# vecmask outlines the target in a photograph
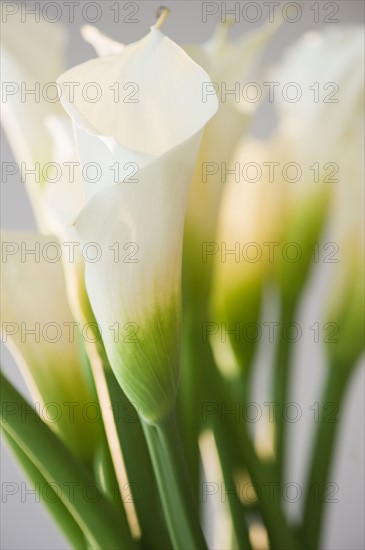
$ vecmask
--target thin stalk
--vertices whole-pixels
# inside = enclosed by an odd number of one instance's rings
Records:
[[[329,474],[334,454],[338,430],[340,423],[337,418],[327,420],[320,417],[311,456],[306,491],[302,529],[305,541],[308,547],[314,550],[318,548],[321,532],[322,521],[324,513],[324,507],[326,499],[327,484],[329,480]],[[335,404],[337,410],[336,416],[343,410],[342,406],[351,372],[351,369],[343,368],[343,365],[330,365],[327,380],[323,394],[322,405],[326,406],[327,403]]]
[[[261,462],[255,451],[244,422],[231,422],[230,430],[226,429],[221,430],[222,440],[219,444],[228,447],[235,446],[242,459],[242,463],[246,466],[251,479],[257,489],[260,511],[265,525],[267,529],[272,549],[281,550],[295,550],[299,548],[296,538],[288,525],[279,501],[279,497],[272,494],[273,487],[277,489],[277,482],[275,473],[270,466]],[[211,395],[210,399],[221,403],[225,403],[227,407],[232,407],[233,399],[225,382],[212,362],[209,376]],[[220,415],[213,415],[213,422],[221,423]],[[231,452],[232,460],[232,468],[235,463]]]
[[[285,408],[287,404],[291,373],[290,364],[292,344],[286,334],[285,327],[292,322],[295,312],[295,305],[291,303],[290,304],[283,302],[282,305],[279,342],[277,347],[274,367],[273,392],[274,402],[276,406],[274,437],[275,458],[277,470],[277,481],[282,482],[283,476],[285,469],[285,456],[287,441],[287,423],[285,417]]]
[[[173,545],[176,550],[186,549],[191,550],[204,550],[206,545],[199,521],[199,513],[196,508],[192,490],[179,437],[175,415],[153,427],[142,421],[161,497],[162,504]]]
[[[248,369],[242,370],[237,377],[233,379],[231,385],[230,383],[232,397],[233,397],[241,404],[246,405],[250,400],[250,387],[251,375],[252,371],[251,366]]]
[[[143,528],[142,533],[141,546],[153,550],[172,548],[160,500],[156,481],[145,437],[138,414],[122,390],[111,369],[105,373],[113,406],[116,427],[124,456],[130,485],[131,497],[134,502],[139,522]]]
[[[245,517],[245,512],[239,500],[236,490],[236,486],[232,471],[232,457],[229,443],[223,433],[225,428],[220,421],[214,423],[213,430],[220,463],[226,490],[228,489],[228,503],[231,514],[231,517],[236,539],[239,547],[242,550],[250,550],[251,546],[248,529]]]
[[[198,503],[199,495],[200,467],[200,455],[198,442],[201,426],[201,409],[204,362],[202,358],[202,346],[204,346],[201,339],[201,326],[187,310],[183,316],[183,322],[182,369],[178,400],[178,420],[181,427],[181,434],[184,447],[186,451],[186,458],[196,500]]]

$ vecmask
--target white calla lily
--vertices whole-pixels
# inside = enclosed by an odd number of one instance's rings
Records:
[[[68,306],[62,268],[59,261],[49,260],[59,244],[54,240],[36,233],[19,233],[7,232],[2,234],[2,247],[1,270],[2,274],[1,297],[2,337],[9,347],[15,358],[33,398],[42,408],[42,418],[50,421],[50,425],[72,450],[83,458],[90,458],[99,439],[100,431],[97,424],[88,421],[84,407],[96,401],[83,369],[79,346],[80,330],[76,325],[72,314]],[[25,255],[25,250],[36,251]]]
[[[121,170],[125,170],[125,163],[135,163],[137,169],[141,169],[160,156],[189,138],[202,127],[200,118],[194,120],[202,109],[201,92],[204,82],[210,82],[208,75],[196,64],[191,61],[183,50],[156,28],[152,28],[150,34],[137,42],[127,46],[118,54],[91,60],[68,71],[58,79],[62,92],[62,104],[74,122],[78,151],[83,165],[97,160],[101,171],[95,182],[85,185],[88,200],[100,189],[123,180],[116,177],[110,167],[116,162]],[[95,84],[94,93],[100,95],[96,102],[88,100],[85,90],[90,83]],[[213,97],[212,103],[202,108],[211,116],[216,110],[216,102]],[[189,106],[190,115],[181,109],[177,111],[177,106]],[[169,71],[168,85],[159,75],[164,74]],[[72,94],[69,82],[78,82]],[[185,85],[187,81],[194,82],[194,86]],[[161,120],[169,120],[169,124],[162,124]],[[181,72],[182,64],[186,69]]]
[[[74,99],[63,95],[63,105],[73,119],[81,163],[98,162],[102,171],[100,180],[92,186],[85,182],[87,204],[75,223],[82,246],[94,241],[101,249],[98,261],[86,263],[86,285],[95,316],[103,331],[103,339],[110,363],[123,389],[147,421],[154,422],[168,414],[174,400],[178,379],[180,292],[182,241],[187,196],[204,126],[217,110],[217,101],[203,104],[201,97],[202,83],[210,81],[208,75],[179,47],[156,28],[152,28],[150,34],[138,42],[128,45],[119,53],[90,61],[65,73],[58,81],[67,94],[67,81],[79,82],[83,86],[96,78],[102,92],[101,100],[91,106],[76,90]],[[134,82],[141,95],[136,103],[114,102],[110,100],[110,87],[115,83]],[[115,182],[109,167],[116,162],[123,165],[127,162],[138,162],[137,182]]]
[[[294,263],[282,262],[279,269],[279,278],[283,292],[291,301],[297,295],[303,282],[303,277],[312,257],[310,248],[319,238],[332,200],[336,200],[339,188],[344,195],[349,195],[353,171],[352,162],[359,162],[354,153],[361,142],[361,126],[359,122],[362,117],[364,92],[363,83],[363,55],[360,45],[363,40],[363,29],[357,26],[325,29],[321,34],[309,33],[300,38],[288,51],[281,65],[272,78],[280,82],[295,82],[302,91],[303,97],[297,102],[281,101],[279,111],[279,125],[275,138],[279,161],[282,167],[286,162],[296,162],[303,174],[299,182],[294,183],[280,176],[280,188],[285,208],[282,221],[281,243],[295,242],[300,245],[303,253],[300,261]]]
[[[273,74],[273,78],[281,82],[293,81],[302,95],[297,102],[280,99],[279,106],[279,124],[276,140],[280,143],[284,154],[298,160],[308,174],[316,162],[321,170],[319,179],[324,182],[321,187],[326,187],[326,180],[331,180],[323,168],[326,163],[338,164],[339,170],[334,181],[342,175],[346,178],[351,166],[347,160],[361,130],[359,119],[363,110],[364,89],[363,84],[363,65],[364,57],[361,47],[363,39],[363,29],[358,26],[341,27],[328,29],[321,33],[307,33],[288,49],[282,63]],[[288,189],[292,200],[300,204],[308,194],[315,194],[318,183],[313,178],[308,178],[305,185],[290,185]],[[317,85],[312,85],[315,80]]]
[[[208,244],[206,250],[206,264],[213,267],[211,306],[214,321],[220,324],[225,323],[228,329],[233,329],[238,322],[248,331],[244,344],[233,332],[228,336],[229,343],[223,342],[219,333],[212,335],[211,341],[218,365],[226,376],[237,376],[241,370],[245,371],[252,363],[252,357],[258,337],[255,333],[260,316],[263,287],[272,270],[272,251],[269,246],[279,240],[283,201],[277,183],[262,178],[258,181],[236,181],[232,174],[225,185],[217,226],[217,243]],[[252,139],[242,141],[233,158],[233,162],[239,162],[241,166],[254,163],[258,166],[263,166],[264,162],[276,162],[277,156],[273,144],[269,147],[267,143]]]
[[[224,161],[229,163],[239,140],[248,128],[255,103],[246,104],[242,98],[237,102],[233,94],[228,93],[220,103],[218,111],[206,126],[189,196],[189,203],[187,223],[187,229],[192,236],[196,236],[197,232],[204,238],[211,237],[215,230],[215,225],[223,186],[220,175],[209,175],[209,184],[202,182],[202,164],[213,160],[218,164]],[[228,90],[233,89],[244,82],[251,74],[260,57],[261,52],[275,33],[280,23],[279,18],[276,23],[268,23],[237,41],[228,41],[227,36],[229,23],[218,25],[213,37],[201,45],[185,45],[184,49],[192,59],[207,71],[212,82],[204,82],[202,90],[203,101],[217,101],[214,89],[218,89],[221,97],[222,84]],[[93,46],[97,54],[101,56],[121,51],[124,45],[111,39],[92,26],[83,26],[82,31],[83,38]],[[204,204],[204,209],[200,208]]]
[[[214,238],[214,234],[221,194],[224,187],[221,172],[221,163],[225,162],[230,170],[230,162],[239,141],[248,130],[254,109],[259,103],[246,103],[241,92],[257,65],[263,50],[275,33],[279,23],[267,23],[235,41],[227,40],[229,22],[218,24],[214,36],[202,45],[185,45],[186,52],[209,73],[220,100],[218,112],[205,128],[200,152],[194,175],[190,193],[187,221],[187,228],[192,235],[199,233],[203,239]],[[217,172],[210,175],[207,181],[202,181],[203,163],[213,162],[220,168]],[[212,89],[207,83],[205,89],[206,96],[205,100],[209,102]],[[205,205],[203,210],[201,204]]]
[[[201,45],[187,45],[184,50],[209,73],[213,84],[206,83],[203,98],[209,103],[214,87],[219,99],[219,108],[217,114],[206,126],[190,189],[185,232],[186,260],[186,276],[188,283],[194,294],[194,299],[204,301],[209,289],[211,270],[206,264],[202,264],[201,253],[202,242],[213,242],[216,237],[216,227],[222,194],[226,179],[223,175],[225,165],[228,171],[234,167],[233,156],[240,140],[248,133],[254,112],[259,103],[248,103],[243,100],[242,91],[255,70],[263,50],[278,28],[279,20],[276,24],[268,23],[235,41],[227,40],[229,22],[219,24],[213,37]]]
[[[333,242],[342,243],[345,248],[360,250],[356,236],[362,215],[353,215],[355,204],[362,205],[361,193],[356,182],[363,181],[363,176],[360,172],[363,139],[361,99],[363,95],[361,80],[362,68],[360,45],[362,30],[343,28],[317,34],[307,34],[291,47],[273,75],[272,81],[299,83],[304,98],[294,103],[283,101],[279,104],[279,127],[266,142],[255,142],[244,140],[237,150],[233,160],[243,166],[253,163],[262,171],[258,181],[240,180],[237,184],[232,174],[226,183],[219,220],[217,241],[225,244],[226,249],[233,250],[239,245],[239,262],[236,255],[224,256],[224,249],[215,254],[212,302],[215,318],[220,322],[256,322],[259,311],[254,311],[259,288],[268,276],[278,276],[283,295],[292,299],[297,297],[305,280],[313,255],[313,245],[320,238],[323,225],[330,208],[330,198],[334,203],[333,225],[336,236]],[[212,340],[218,362],[226,373],[235,374],[239,364],[245,364],[245,347],[236,343],[233,334],[230,347],[222,344],[217,337]],[[342,104],[315,103],[310,86],[315,82],[339,82]],[[339,182],[327,183],[323,174],[323,166],[330,161],[339,165]],[[301,249],[303,255],[294,262],[283,260],[284,247],[289,243]],[[284,166],[298,165],[302,171],[301,181],[293,182],[283,176]],[[314,163],[321,166],[322,173],[319,181],[314,180]],[[276,166],[270,175],[264,164]],[[334,64],[327,61],[335,58],[342,62]],[[338,56],[334,57],[334,51],[338,50]],[[348,66],[352,71],[349,79]]]
[[[297,100],[278,94],[279,103],[280,131],[290,139],[294,141],[304,156],[312,158],[314,152],[326,159],[340,145],[342,140],[347,138],[349,124],[357,117],[363,98],[363,27],[356,25],[330,27],[321,32],[308,32],[288,48],[282,62],[273,73],[273,79],[283,82],[294,82],[297,91],[291,91],[294,97],[298,93]],[[334,120],[335,124],[329,125],[328,120]],[[311,134],[311,139],[306,138]]]
[[[40,166],[40,182],[36,183],[34,176],[24,178],[26,186],[38,227],[43,233],[56,235],[61,243],[77,240],[72,227],[85,202],[80,168],[75,165],[67,169],[67,163],[74,163],[78,161],[74,143],[72,125],[63,111],[59,99],[54,102],[50,100],[55,94],[57,77],[65,70],[65,54],[67,38],[66,29],[59,23],[55,24],[28,20],[25,25],[21,20],[21,11],[12,15],[2,27],[1,48],[3,85],[2,90],[2,109],[4,129],[16,160],[19,164],[24,163],[26,169],[33,170],[38,162]],[[83,262],[79,250],[74,249],[75,260],[71,266],[67,260],[70,256],[69,249],[65,248],[62,257],[66,271],[67,289],[75,316],[81,321],[80,308],[80,301],[83,309],[87,309],[87,301],[83,287]],[[57,165],[61,177],[53,181],[43,181],[41,176],[44,167],[49,164]],[[35,90],[39,97],[30,94],[23,96],[26,90]],[[47,172],[48,177],[52,177],[51,171]],[[10,94],[13,85],[15,92]],[[68,177],[72,171],[73,178]]]
[[[2,25],[1,42],[2,78],[1,98],[2,106],[2,123],[17,163],[21,166],[23,162],[27,170],[34,170],[38,161],[42,167],[51,160],[51,142],[49,133],[44,123],[48,115],[61,113],[60,102],[57,96],[56,80],[65,67],[64,62],[67,34],[62,25],[28,20],[26,25],[21,20],[21,9],[17,14],[13,14],[6,24]],[[38,225],[42,230],[47,231],[47,227],[39,200],[42,184],[42,170],[39,170],[39,184],[36,183],[34,178],[25,177],[25,182]]]
[[[346,105],[349,118],[347,131],[343,132],[339,158],[339,181],[334,190],[330,222],[330,229],[331,241],[337,244],[339,261],[331,266],[332,277],[328,288],[328,292],[325,318],[331,323],[335,323],[339,328],[338,341],[327,343],[327,350],[333,364],[343,368],[351,369],[355,364],[364,348],[364,286],[365,262],[364,207],[365,203],[364,190],[364,162],[363,162],[365,139],[363,122],[364,118],[364,88],[360,88],[355,97],[358,101],[352,106]],[[360,54],[360,49],[355,49],[358,65],[353,71],[354,80],[359,73],[363,72],[364,53]],[[354,44],[359,37],[360,30],[351,38]],[[352,45],[347,45],[346,49],[350,49]],[[356,87],[353,81],[352,88]]]

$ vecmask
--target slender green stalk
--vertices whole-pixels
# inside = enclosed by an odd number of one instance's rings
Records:
[[[139,523],[143,527],[141,545],[151,550],[157,550],[170,548],[171,544],[160,500],[156,481],[144,433],[137,412],[123,392],[112,371],[108,369],[106,377],[113,409],[116,427],[125,461],[130,487],[130,497],[134,502]]]
[[[238,376],[231,381],[230,387],[230,391],[233,398],[238,402],[243,405],[247,404],[250,400],[250,385],[252,369],[248,368],[249,369],[242,370]]]
[[[336,417],[327,419],[320,415],[310,461],[305,500],[302,531],[308,548],[315,550],[318,548],[327,493],[329,478],[329,474],[333,459],[339,425],[339,415],[342,410],[342,405],[347,389],[351,371],[342,365],[330,365],[321,405],[325,406],[330,403],[336,407]]]
[[[245,512],[239,500],[236,490],[236,486],[232,471],[231,446],[224,434],[225,426],[219,421],[214,423],[213,428],[216,445],[218,452],[221,467],[226,490],[228,493],[228,502],[235,535],[238,545],[241,550],[250,550],[251,548],[248,529],[245,516]]]
[[[258,489],[258,497],[261,514],[268,533],[270,543],[270,547],[274,550],[295,550],[301,547],[295,535],[289,526],[280,505],[281,492],[273,470],[270,465],[260,462],[250,440],[248,435],[241,432],[241,438],[240,440],[241,448],[250,477],[253,483]]]
[[[280,505],[280,492],[278,491],[276,475],[270,465],[265,464],[260,461],[255,451],[249,436],[244,422],[232,422],[229,429],[221,430],[222,440],[218,443],[230,449],[234,445],[242,458],[242,463],[246,466],[252,482],[257,488],[257,493],[261,515],[268,532],[271,548],[277,550],[295,550],[300,548],[295,536],[289,527]],[[214,364],[211,364],[209,375],[211,394],[210,399],[221,403],[225,403],[227,407],[232,407],[233,401],[232,397],[225,382],[219,374]],[[212,420],[216,423],[221,423],[220,415],[214,415]],[[233,461],[233,453],[229,453]]]
[[[285,469],[285,456],[287,440],[287,422],[285,418],[285,408],[287,404],[291,373],[290,364],[292,344],[289,340],[291,334],[286,334],[286,328],[293,320],[295,312],[295,304],[291,303],[282,302],[281,323],[279,329],[279,340],[276,352],[276,356],[273,377],[273,392],[274,402],[276,406],[275,423],[274,438],[275,458],[277,470],[277,481],[282,482]]]
[[[200,455],[198,443],[201,428],[200,411],[202,396],[202,388],[204,377],[204,362],[202,356],[202,351],[201,324],[187,309],[183,316],[182,369],[178,400],[178,420],[181,427],[181,434],[186,456],[189,472],[197,502],[199,498],[200,462]]]
[[[173,545],[176,550],[204,550],[206,545],[199,521],[199,513],[195,506],[196,502],[193,496],[191,484],[186,467],[185,460],[178,433],[175,416],[174,415],[154,427],[142,421],[160,492],[163,508]]]
[[[13,452],[26,475],[37,492],[42,502],[48,510],[59,527],[71,544],[76,549],[83,549],[87,547],[84,534],[70,513],[60,499],[52,487],[47,482],[43,476],[9,434],[3,430],[3,436],[12,452]],[[43,497],[47,494],[47,498]]]
[[[60,440],[42,420],[5,377],[1,372],[1,400],[3,404],[1,408],[1,419],[3,428],[15,442],[35,467],[45,479],[48,484],[54,483],[61,488],[61,500],[84,533],[86,538],[94,549],[104,549],[129,550],[135,548],[136,544],[131,538],[126,518],[117,513],[111,503],[100,494],[96,502],[85,496],[85,490],[91,485],[95,487],[95,482],[85,469],[66,448]],[[10,411],[5,405],[10,405]]]

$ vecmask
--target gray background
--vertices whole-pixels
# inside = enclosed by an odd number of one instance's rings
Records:
[[[342,420],[337,456],[331,477],[339,486],[339,502],[328,506],[322,547],[328,549],[360,549],[364,548],[364,407],[364,368],[357,369],[351,383]],[[297,347],[296,371],[293,383],[292,399],[299,403],[303,411],[302,420],[291,426],[290,469],[287,473],[287,479],[301,484],[310,437],[315,426],[309,407],[319,398],[324,371],[324,360],[321,356],[320,345],[314,343],[311,334],[307,332]],[[69,547],[42,506],[30,494],[23,503],[19,494],[2,503],[1,516],[1,549],[62,549]],[[214,17],[203,25],[201,18],[201,2],[166,2],[172,11],[164,26],[164,32],[178,43],[202,42],[210,36],[215,25]],[[144,36],[155,19],[154,14],[161,2],[152,1],[139,2],[138,23],[132,24],[114,23],[111,11],[107,8],[114,2],[101,2],[103,16],[96,26],[117,40],[128,43]],[[1,226],[7,229],[26,230],[35,228],[30,206],[21,182],[14,182],[10,185],[2,185]],[[319,28],[321,24],[313,24],[313,13],[307,8],[314,2],[299,2],[303,7],[303,17],[296,24],[284,24],[265,56],[265,61],[272,61],[276,59],[284,47],[306,30]],[[329,273],[322,266],[310,287],[299,318],[303,326],[311,325],[314,319],[320,319],[323,290],[328,282]],[[72,66],[94,56],[92,48],[83,42],[79,34],[79,26],[85,23],[79,15],[80,10],[76,10],[77,17],[72,25],[68,21],[64,10],[64,22],[70,31],[70,44],[68,50],[68,65]],[[3,444],[1,450],[1,482],[21,483],[25,478]],[[353,22],[364,23],[364,3],[360,1],[338,1],[340,23]],[[4,370],[18,388],[26,394],[26,388],[9,353],[2,347]],[[261,404],[266,400],[264,388],[268,373],[262,370],[258,372],[255,382],[256,401]],[[264,108],[255,131],[259,134],[265,134],[271,124],[270,113]],[[243,21],[231,28],[231,37],[240,35],[257,26]],[[12,155],[2,134],[1,151],[3,161],[13,161]],[[300,502],[289,507],[289,514],[295,517],[300,508]],[[273,353],[269,346],[263,353]],[[327,2],[320,2],[321,8]]]

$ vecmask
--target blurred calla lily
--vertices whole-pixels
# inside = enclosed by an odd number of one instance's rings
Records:
[[[17,233],[7,232],[2,234],[2,275],[1,298],[2,337],[15,357],[34,400],[43,407],[41,415],[72,450],[84,459],[91,458],[99,441],[100,431],[97,423],[88,421],[87,408],[96,401],[81,360],[79,343],[80,331],[67,304],[66,291],[60,262],[47,260],[55,246],[55,241],[36,233]],[[24,250],[39,251],[34,253],[28,253],[24,262]]]
[[[207,264],[213,265],[213,275],[211,299],[211,308],[214,321],[227,329],[227,342],[222,342],[220,332],[213,334],[211,341],[218,364],[226,376],[234,376],[251,365],[256,344],[260,339],[258,324],[260,318],[263,287],[266,279],[270,276],[272,268],[272,243],[278,239],[282,207],[282,200],[274,183],[267,180],[236,182],[232,175],[225,185],[217,228],[217,247],[208,249]],[[275,148],[269,148],[266,143],[251,139],[242,141],[231,162],[239,162],[242,167],[250,162],[262,167],[264,162],[275,162]]]
[[[33,175],[24,179],[39,231],[57,236],[62,247],[64,242],[77,241],[72,227],[75,220],[85,203],[80,166],[76,165],[77,159],[72,128],[69,118],[64,114],[59,99],[51,101],[58,96],[56,80],[65,69],[64,62],[67,38],[66,30],[60,23],[52,24],[44,21],[38,22],[30,20],[25,24],[21,22],[21,11],[9,18],[2,30],[2,72],[4,81],[9,84],[2,87],[3,126],[16,160],[20,164],[25,163],[26,169],[33,170],[38,162],[40,166],[38,185]],[[70,253],[69,248],[65,247],[62,256],[66,277],[68,295],[74,315],[80,320],[90,321],[90,308],[83,284],[84,263],[79,249],[73,248],[74,259],[71,265],[68,260]],[[61,177],[54,182],[42,179],[43,167],[51,163],[58,165]],[[75,163],[72,168],[72,179],[66,167],[67,163]],[[38,97],[32,95],[32,89]],[[20,34],[24,39],[19,40]]]
[[[358,118],[346,136],[346,148],[342,150],[341,167],[343,173],[333,195],[332,207],[329,232],[333,241],[338,247],[338,262],[330,264],[331,272],[331,281],[328,294],[325,318],[328,323],[334,323],[334,327],[338,329],[334,338],[330,338],[327,344],[327,350],[332,363],[340,367],[349,369],[355,365],[364,348],[364,287],[365,273],[364,212],[364,167],[363,158],[364,128],[362,122],[364,118],[364,100],[358,110]]]
[[[313,96],[296,103],[285,101],[280,102],[278,128],[266,142],[252,142],[243,140],[233,159],[242,167],[255,162],[264,175],[264,166],[272,162],[279,165],[269,177],[261,176],[259,181],[241,180],[237,184],[232,175],[228,178],[222,203],[217,242],[222,250],[214,254],[214,280],[212,296],[214,319],[225,322],[231,331],[239,320],[241,330],[245,323],[256,323],[260,312],[260,292],[265,279],[274,275],[279,281],[284,300],[293,303],[299,294],[306,279],[313,255],[313,244],[319,240],[329,212],[331,198],[343,206],[336,209],[335,225],[344,225],[339,220],[354,209],[348,204],[354,194],[353,181],[362,181],[362,177],[353,167],[361,165],[361,154],[357,148],[363,143],[361,126],[362,114],[361,52],[359,48],[362,33],[357,29],[348,30],[344,28],[319,35],[310,34],[299,40],[289,51],[273,80],[280,82],[296,81],[303,92],[308,90],[315,76],[322,82],[339,82],[343,104],[343,112],[336,102],[332,116],[332,103],[313,103]],[[218,362],[226,372],[235,373],[239,365],[249,364],[249,351],[254,348],[234,333],[229,335],[231,347],[220,341],[219,335],[211,338]],[[283,178],[283,167],[295,162],[303,172],[302,180],[295,182]],[[302,256],[295,262],[283,260],[282,247],[291,243],[300,248]],[[333,160],[339,167],[339,182],[328,183],[323,167]],[[340,64],[322,66],[324,60],[333,55],[333,47],[338,49]],[[323,128],[327,119],[335,121],[327,137],[323,140]],[[321,168],[321,173],[315,181],[313,169],[316,162]],[[249,261],[249,243],[254,257],[258,253],[256,261]],[[238,245],[237,253],[226,254],[224,250],[234,251]],[[348,66],[352,67],[351,79],[348,73]]]
[[[52,146],[49,133],[44,123],[49,114],[62,113],[55,80],[65,69],[64,61],[67,36],[66,31],[61,24],[53,24],[42,21],[38,22],[30,20],[25,24],[21,21],[21,10],[2,25],[1,48],[2,70],[3,84],[1,90],[2,114],[2,123],[17,163],[20,165],[24,163],[27,170],[34,170],[38,161],[42,167],[52,159],[51,152]],[[42,170],[39,170],[39,183],[37,184],[34,177],[26,177],[25,181],[39,229],[46,232],[48,229],[41,203],[39,199],[41,190],[44,184],[42,180]]]
[[[211,269],[204,269],[201,259],[201,251],[202,241],[215,241],[217,219],[225,178],[222,176],[225,164],[228,172],[232,167],[232,157],[241,138],[248,132],[253,114],[259,104],[245,101],[242,92],[253,72],[265,47],[276,31],[279,23],[269,23],[245,35],[237,41],[230,41],[227,37],[230,24],[219,24],[213,37],[201,45],[187,45],[184,50],[208,72],[213,84],[206,83],[202,91],[203,100],[209,103],[215,89],[219,99],[219,108],[217,114],[206,126],[190,190],[185,233],[186,243],[186,275],[197,299],[208,292]]]
[[[154,422],[168,414],[174,401],[178,379],[180,292],[182,240],[187,194],[204,126],[217,110],[217,100],[205,104],[201,100],[202,83],[210,81],[208,75],[180,48],[157,29],[152,27],[150,34],[136,43],[128,45],[119,53],[90,61],[65,73],[58,81],[67,95],[67,81],[80,82],[81,86],[97,77],[102,94],[101,100],[91,106],[83,96],[75,91],[75,102],[63,95],[63,105],[73,119],[81,163],[96,161],[101,168],[101,177],[95,185],[85,184],[87,204],[75,223],[82,244],[97,242],[102,254],[98,261],[86,264],[86,285],[95,316],[103,332],[103,339],[110,363],[124,391],[147,421]],[[141,96],[137,103],[113,102],[106,96],[114,82],[135,83]],[[109,169],[114,161],[122,165],[127,162],[138,163],[137,182],[115,182]]]
[[[322,34],[309,33],[296,42],[289,50],[274,78],[280,82],[287,82],[289,75],[292,82],[296,82],[302,91],[304,97],[298,102],[281,101],[279,112],[281,121],[275,138],[279,151],[279,160],[284,162],[295,161],[306,176],[296,183],[281,178],[280,191],[284,199],[283,229],[281,243],[298,243],[302,253],[300,260],[292,262],[284,261],[279,264],[278,276],[285,299],[292,301],[296,299],[305,280],[313,255],[312,246],[320,238],[336,186],[350,186],[353,172],[351,154],[354,144],[361,143],[359,120],[363,111],[363,55],[362,51],[363,31],[359,26],[326,29]]]

